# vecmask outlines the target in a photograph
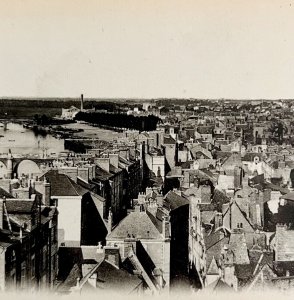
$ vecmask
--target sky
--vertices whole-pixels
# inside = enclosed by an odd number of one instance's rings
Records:
[[[198,98],[269,99],[294,98],[294,1],[274,0],[204,0],[143,0],[104,0],[0,0],[0,97],[78,97],[82,92],[85,97],[100,98]]]

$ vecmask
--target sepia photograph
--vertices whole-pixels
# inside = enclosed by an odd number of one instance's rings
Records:
[[[101,299],[105,297],[135,299],[149,297],[162,299],[250,299],[291,298],[294,291],[294,0],[183,0],[0,0],[0,297],[15,299]]]

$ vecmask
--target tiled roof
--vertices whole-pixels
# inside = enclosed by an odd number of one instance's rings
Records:
[[[232,233],[230,236],[229,245],[230,249],[234,252],[235,262],[237,264],[247,265],[250,261],[249,262],[248,250],[244,233]]]
[[[122,269],[118,269],[114,266],[105,260],[97,267],[97,272],[98,278],[97,287],[100,291],[100,289],[112,291],[131,292],[143,282],[135,275],[130,274],[126,270]]]
[[[35,204],[35,200],[29,200],[11,199],[7,199],[6,202],[7,213],[25,213],[30,214],[33,210]]]
[[[107,240],[120,239],[130,238],[147,239],[163,239],[160,233],[146,212],[132,212],[122,220],[107,237]]]
[[[69,177],[67,175],[58,173],[58,170],[50,170],[41,177],[40,180],[44,180],[43,179],[45,176],[49,183],[50,181],[51,187],[51,195],[54,196],[81,196],[88,192],[89,191],[85,189],[76,183]]]

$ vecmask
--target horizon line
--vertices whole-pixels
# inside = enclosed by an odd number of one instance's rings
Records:
[[[197,100],[212,101],[293,101],[294,98],[271,98],[273,99],[265,98],[225,98],[221,97],[219,98],[189,97],[184,98],[182,97],[145,97],[147,98],[141,97],[85,97],[83,94],[83,101],[100,100],[139,100],[143,101],[158,100],[188,100],[193,101]],[[45,97],[39,96],[0,96],[0,100],[52,100],[56,99],[73,100],[80,100],[81,96],[77,97],[67,96],[69,97],[47,96],[43,96]]]

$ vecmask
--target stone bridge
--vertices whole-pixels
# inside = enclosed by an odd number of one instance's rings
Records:
[[[16,175],[17,177],[23,174],[30,174],[35,175],[43,173],[43,172],[47,170],[49,165],[53,165],[52,164],[55,159],[53,158],[43,158],[21,157],[16,157],[18,158],[11,157],[7,156],[9,157],[0,158],[0,178],[12,178]]]

